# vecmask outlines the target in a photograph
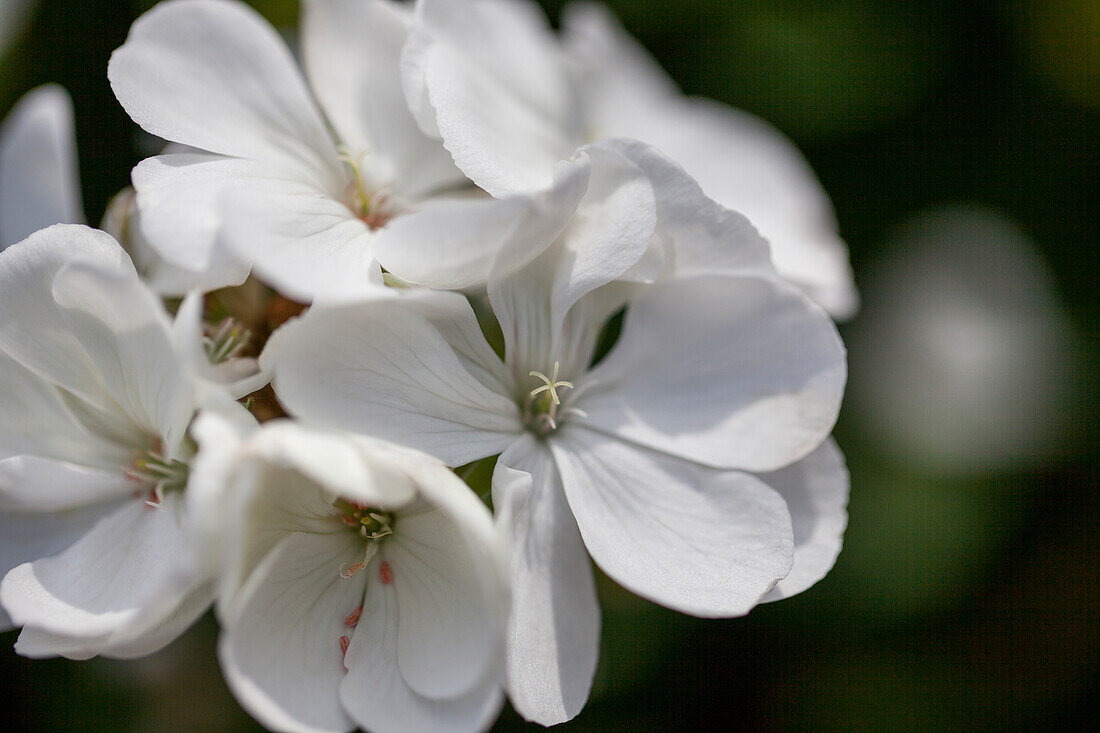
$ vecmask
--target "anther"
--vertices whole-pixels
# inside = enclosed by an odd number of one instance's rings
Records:
[[[344,579],[350,579],[357,573],[365,567],[365,562],[356,562],[358,563],[351,564],[345,563],[340,566],[339,575]]]

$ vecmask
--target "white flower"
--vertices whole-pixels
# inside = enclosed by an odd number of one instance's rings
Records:
[[[649,174],[611,146],[592,146],[575,162],[585,197],[558,234],[521,259],[507,242],[488,282],[488,298],[502,333],[504,360],[487,344],[468,301],[454,293],[420,293],[315,309],[277,332],[261,357],[285,406],[298,417],[400,441],[456,466],[499,453],[494,480],[494,506],[511,539],[512,616],[509,627],[508,684],[513,703],[524,716],[548,725],[573,717],[587,698],[596,659],[600,619],[586,552],[613,578],[642,596],[700,617],[742,615],[763,599],[797,593],[821,577],[835,558],[844,524],[847,480],[838,451],[824,441],[836,417],[845,380],[844,350],[829,317],[768,268],[767,248],[743,218],[714,205],[692,205],[706,199],[674,165],[665,172],[681,177],[660,181],[659,158],[639,159]],[[621,336],[605,358],[596,353],[606,323],[625,306]],[[564,171],[558,181],[577,185]]]
[[[851,317],[859,302],[831,204],[808,165],[790,141],[762,120],[708,100],[685,98],[650,56],[620,28],[607,10],[586,4],[567,7],[564,17],[565,48],[559,45],[537,5],[523,0],[420,0],[401,67],[409,103],[424,133],[439,137],[465,175],[496,197],[549,186],[554,164],[569,157],[581,143],[623,136],[654,144],[686,168],[714,200],[749,217],[771,243],[776,267],[837,317]]]
[[[219,652],[226,677],[241,703],[266,726],[283,731],[346,731],[359,726],[372,731],[471,731],[488,727],[502,705],[502,641],[507,608],[503,557],[488,510],[452,472],[433,458],[362,436],[310,429],[288,421],[271,422],[245,439],[218,418],[203,416],[195,429],[203,453],[209,446],[222,454],[212,469],[196,465],[196,501],[211,506],[233,531],[213,531],[225,541],[226,558],[219,608],[223,629]]]
[[[39,229],[58,223],[83,223],[84,219],[78,178],[72,104],[64,89],[56,85],[44,85],[29,92],[16,104],[0,128],[0,250],[25,238]]]
[[[227,285],[243,280],[250,262],[257,273],[289,297],[306,300],[360,295],[382,281],[376,255],[387,247],[416,246],[416,240],[394,239],[387,224],[392,217],[430,217],[431,207],[421,201],[466,181],[439,143],[420,134],[404,103],[397,66],[410,14],[402,5],[378,0],[311,0],[304,4],[303,47],[309,86],[276,31],[245,4],[223,0],[179,0],[160,4],[134,23],[127,41],[112,57],[108,73],[115,93],[132,118],[148,131],[195,150],[147,159],[133,171],[144,235],[166,258],[185,268],[207,271]]]
[[[141,283],[127,255],[109,235],[82,226],[58,225],[39,232],[0,253],[0,467],[0,569],[7,573],[0,587],[0,600],[14,623],[24,627],[15,648],[26,656],[62,655],[77,658],[101,654],[126,657],[150,653],[173,639],[206,608],[213,592],[207,569],[194,561],[190,519],[181,502],[191,451],[186,429],[201,399],[211,399],[215,390],[200,380],[184,340],[197,337],[195,300],[185,306],[173,325],[156,296]]]

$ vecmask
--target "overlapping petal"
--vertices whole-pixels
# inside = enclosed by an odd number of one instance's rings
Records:
[[[193,588],[193,582],[178,574],[181,558],[188,558],[188,538],[176,511],[148,507],[144,502],[134,499],[104,518],[61,554],[18,566],[6,575],[0,587],[0,599],[15,623],[34,627],[69,638],[94,637],[126,630],[129,625],[155,621],[158,608],[167,615],[181,599]]]
[[[775,128],[755,116],[706,99],[684,97],[652,57],[624,31],[609,11],[591,3],[572,3],[563,15],[564,42],[576,64],[577,86],[589,126],[600,137],[629,137],[654,145],[685,168],[711,199],[748,217],[771,244],[775,264],[782,275],[799,284],[817,302],[838,318],[850,318],[859,305],[846,248],[838,233],[832,205],[809,165],[794,145]]]
[[[589,552],[602,569],[628,589],[666,606],[698,616],[721,617],[744,615],[791,569],[793,546],[790,516],[780,495],[749,473],[713,470],[571,425],[551,444],[567,499]]]
[[[400,671],[399,659],[402,618],[398,593],[394,585],[369,584],[358,625],[345,658],[348,671],[339,688],[340,699],[347,713],[363,728],[378,733],[461,732],[487,728],[504,703],[499,681],[491,678],[462,696],[444,699],[431,699],[418,694],[408,683]]]
[[[276,164],[298,172],[323,190],[341,186],[345,180],[338,156],[322,116],[284,42],[267,22],[244,4],[219,0],[177,0],[160,4],[134,22],[126,43],[113,54],[107,73],[117,98],[133,119],[145,129],[165,139],[205,151]]]
[[[88,367],[88,358],[77,334],[73,333],[62,309],[54,299],[53,280],[61,269],[78,260],[91,260],[123,273],[133,273],[133,267],[125,253],[109,235],[80,226],[56,225],[35,233],[0,256],[0,349],[42,377],[93,404],[104,407],[109,401],[105,387]]]
[[[829,318],[790,286],[775,280],[715,276],[666,281],[651,286],[631,301],[620,339],[608,357],[585,378],[595,384],[576,404],[589,415],[583,422],[605,433],[667,453],[717,467],[756,471],[774,470],[808,454],[829,435],[838,413],[846,376],[844,348]]]
[[[516,403],[477,380],[430,321],[402,303],[402,297],[387,297],[336,307],[314,309],[304,317],[285,325],[269,342],[261,358],[262,367],[273,374],[273,382],[282,402],[293,415],[322,424],[377,436],[433,454],[449,465],[460,465],[502,451],[521,429]],[[473,319],[472,311],[465,305],[466,318]],[[460,297],[441,293],[433,297]]]
[[[794,562],[791,572],[773,588],[763,600],[772,601],[792,596],[805,590],[823,578],[833,566],[840,551],[844,532],[847,525],[847,510],[849,478],[842,454],[833,439],[828,439],[812,453],[800,461],[770,474],[758,476],[784,498],[791,516],[794,534]]]
[[[492,536],[471,540],[460,522],[469,521],[467,517],[456,518],[425,506],[422,512],[404,512],[399,520],[400,531],[383,548],[383,556],[388,563],[396,596],[398,618],[397,659],[402,677],[412,690],[425,697],[451,699],[468,694],[481,685],[499,668],[500,641],[499,636],[503,620],[501,594],[495,570],[496,557],[488,549],[492,547]],[[448,489],[474,500],[465,487],[456,485]]]
[[[245,584],[231,618],[226,619],[218,653],[227,679],[237,698],[251,714],[271,728],[283,730],[344,732],[355,728],[342,706],[337,692],[346,672],[339,641],[348,631],[343,619],[360,604],[366,578],[343,579],[338,571],[342,564],[356,561],[361,552],[359,539],[350,533],[331,535],[293,533],[286,535],[261,561]]]
[[[459,2],[455,0],[422,0],[417,7],[417,15],[403,64],[406,94],[423,130],[438,133],[460,169],[477,184],[495,196],[545,188],[551,183],[554,164],[570,155],[580,139],[579,122],[562,55],[539,8],[532,4],[502,0]]]
[[[404,198],[417,198],[466,182],[439,141],[424,136],[407,109],[399,69],[401,52],[409,30],[411,11],[404,5],[386,0],[310,0],[304,4],[302,20],[302,44],[305,64],[311,86],[323,106],[341,141],[351,151],[365,153],[372,158],[372,166],[388,171],[379,176],[390,183],[392,193]]]
[[[562,490],[561,479],[549,451],[528,435],[513,444],[499,459],[493,481],[493,502],[511,547],[510,584],[514,603],[508,627],[507,674],[509,697],[514,707],[527,719],[549,726],[575,717],[586,703],[595,671],[599,647],[600,615],[590,561]]]

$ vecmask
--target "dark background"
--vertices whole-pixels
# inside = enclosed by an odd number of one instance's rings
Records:
[[[610,5],[688,93],[711,96],[757,113],[780,127],[800,145],[835,204],[865,303],[861,315],[842,329],[852,358],[849,394],[836,434],[852,470],[850,521],[844,551],[830,576],[797,598],[758,607],[746,618],[709,622],[669,613],[603,582],[605,624],[601,662],[591,702],[568,730],[862,730],[1055,729],[1088,727],[1087,700],[1095,695],[1100,649],[1096,438],[1097,264],[1100,84],[1100,4],[1092,0],[738,0],[613,0]],[[225,690],[214,655],[215,624],[209,617],[163,653],[137,662],[24,660],[9,651],[15,632],[0,636],[0,720],[16,731],[232,731],[257,729]],[[74,95],[85,207],[93,224],[148,149],[110,93],[106,62],[146,3],[115,0],[40,0],[25,30],[0,57],[0,114],[38,83],[59,82]],[[261,0],[251,3],[291,34],[298,10],[293,2]],[[927,337],[945,311],[953,325],[945,352]],[[522,720],[506,709],[497,729],[523,729]],[[554,20],[562,3],[544,2]]]

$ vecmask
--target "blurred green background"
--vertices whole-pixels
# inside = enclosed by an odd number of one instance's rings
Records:
[[[851,379],[837,434],[853,475],[846,548],[830,576],[806,593],[730,621],[701,621],[666,611],[602,582],[605,624],[601,662],[591,702],[569,730],[951,730],[1087,728],[1100,665],[1100,518],[1095,387],[1098,358],[1097,242],[1100,171],[1100,4],[1093,0],[611,0],[612,7],[688,93],[714,97],[768,118],[799,144],[834,201],[865,303],[859,317],[841,328],[850,352]],[[209,617],[162,653],[137,662],[23,660],[10,651],[15,632],[0,638],[0,682],[6,728],[27,731],[241,731],[258,729],[236,705],[221,680],[213,650],[217,627]],[[115,102],[106,81],[106,60],[148,2],[116,0],[40,0],[15,20],[20,2],[1,4],[0,114],[38,83],[59,82],[74,95],[85,206],[93,223],[149,147]],[[256,0],[252,4],[291,34],[298,13],[294,2]],[[529,728],[507,709],[496,728],[507,731]],[[546,0],[555,20],[563,3]]]

